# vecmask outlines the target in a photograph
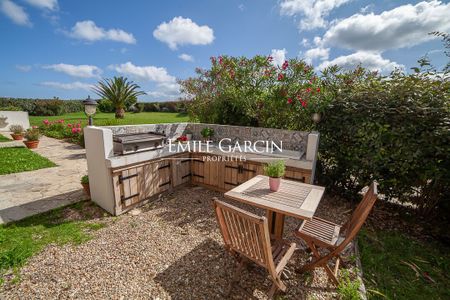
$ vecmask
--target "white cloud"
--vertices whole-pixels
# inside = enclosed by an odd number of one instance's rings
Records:
[[[271,54],[271,55],[273,59],[272,64],[276,66],[281,66],[285,61],[287,52],[285,48],[281,49],[272,49]]]
[[[388,49],[395,49],[413,46],[435,38],[427,33],[434,31],[440,31],[445,32],[450,30],[450,3],[444,4],[440,1],[432,1],[428,2],[421,2],[415,5],[407,4],[382,13],[377,15],[373,13],[363,15],[359,13],[337,22],[331,26],[324,36],[324,44],[357,50],[376,51],[381,52]]]
[[[28,15],[22,7],[9,0],[0,0],[0,9],[3,13],[5,15],[15,23],[19,25],[31,27],[32,25]]]
[[[240,11],[244,11],[245,9],[245,5],[241,3],[241,4],[238,5],[238,7]]]
[[[378,53],[360,51],[346,56],[341,56],[334,59],[330,61],[326,61],[320,64],[318,68],[320,70],[332,65],[338,65],[345,69],[352,69],[356,66],[360,64],[364,67],[368,69],[373,71],[377,70],[381,72],[389,72],[397,68],[403,69],[404,66],[397,63],[384,58]]]
[[[94,85],[77,81],[68,83],[55,82],[51,81],[47,81],[45,82],[41,82],[41,85],[53,88],[68,90],[92,90],[92,89]]]
[[[319,47],[317,48],[313,48],[306,51],[304,55],[305,61],[310,64],[316,59],[325,60],[327,60],[329,57],[330,48],[323,48]]]
[[[310,43],[308,39],[307,38],[303,38],[301,42],[301,45],[304,47],[309,47],[310,45]]]
[[[74,65],[61,63],[59,64],[55,64],[51,65],[43,66],[44,69],[49,69],[53,70],[57,72],[61,72],[71,76],[85,78],[99,77],[102,72],[102,70],[96,66],[90,65]]]
[[[299,29],[304,30],[309,30],[317,28],[324,28],[328,23],[325,19],[330,13],[334,9],[352,0],[283,0],[280,4],[280,8],[281,14],[289,16],[294,16],[299,15],[301,19],[299,23]]]
[[[183,53],[184,54],[179,55],[178,57],[183,60],[186,61],[191,62],[195,61],[194,60],[193,56]]]
[[[101,40],[109,40],[131,44],[135,44],[136,40],[132,34],[124,31],[120,29],[105,29],[97,26],[93,21],[89,20],[85,20],[76,23],[72,28],[68,35],[75,38],[91,42]]]
[[[24,0],[31,5],[41,9],[56,10],[58,9],[58,0]]]
[[[31,71],[32,67],[31,65],[16,65],[15,68],[20,71],[22,72],[26,72],[24,73]]]
[[[167,23],[165,22],[161,23],[153,32],[153,36],[157,39],[167,44],[171,50],[176,50],[179,45],[204,45],[211,44],[214,39],[213,29],[205,25],[201,26],[198,25],[190,19],[179,16],[174,18]]]
[[[108,68],[112,69],[121,74],[128,75],[141,80],[152,81],[160,83],[167,83],[176,82],[176,77],[169,75],[166,69],[162,67],[148,66],[137,66],[130,62],[126,62],[126,63],[118,65],[112,65]]]

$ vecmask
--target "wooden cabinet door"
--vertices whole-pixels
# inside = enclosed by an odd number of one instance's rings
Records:
[[[118,184],[117,190],[118,194],[119,192],[120,202],[122,209],[140,202],[141,196],[140,190],[141,190],[140,186],[142,171],[141,173],[141,168],[131,168],[126,170],[123,170],[116,175]]]
[[[204,154],[192,154],[191,165],[191,173],[192,183],[204,183],[205,176],[204,175],[204,165],[205,163],[203,159]]]
[[[238,162],[236,161],[225,161],[222,165],[223,175],[224,173],[222,187],[225,190],[230,190],[239,185],[240,166]]]
[[[309,185],[311,177],[311,173],[310,171],[293,168],[287,168],[285,174],[284,179],[308,183]]]
[[[183,155],[177,156],[172,158],[171,162],[172,176],[172,186],[175,187],[185,183],[189,182],[191,178],[191,160],[189,156],[189,154],[185,155]]]
[[[204,157],[205,158],[203,166],[204,176],[204,178],[203,183],[214,187],[219,187],[219,172],[220,168],[219,167],[221,163],[221,156],[213,155],[209,155],[209,154]]]
[[[241,163],[241,170],[239,178],[238,183],[241,184],[249,180],[262,172],[261,171],[262,166],[258,163],[250,162],[244,162],[246,163]]]
[[[162,160],[157,163],[158,165],[158,175],[157,173],[158,179],[158,186],[156,194],[163,192],[171,188],[171,168],[170,161],[168,160]]]
[[[229,190],[241,184],[258,175],[263,173],[263,168],[260,163],[252,162],[228,161],[223,163],[222,171],[223,173],[223,182],[221,187],[225,190]]]

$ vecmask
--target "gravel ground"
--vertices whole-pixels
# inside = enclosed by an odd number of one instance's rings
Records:
[[[188,186],[165,195],[159,199],[137,210],[119,217],[107,217],[91,220],[95,222],[105,222],[108,226],[95,232],[92,240],[78,246],[70,245],[61,246],[51,245],[34,257],[20,271],[21,281],[13,285],[5,284],[0,290],[0,299],[184,299],[223,299],[236,265],[234,259],[225,251],[212,209],[211,200],[214,196],[223,200],[222,194],[197,187]],[[300,249],[294,255],[287,268],[292,272],[286,282],[288,291],[281,299],[335,299],[337,295],[322,269],[317,269],[312,273],[300,274],[293,270],[308,260],[309,256],[305,251]],[[266,294],[271,284],[266,271],[256,266],[243,271],[239,284],[233,290],[231,299],[267,299]],[[343,222],[350,212],[350,207],[337,200],[326,198],[320,204],[317,215],[339,223]],[[301,246],[301,242],[291,234],[301,221],[287,217],[285,228],[286,237]],[[261,210],[242,204],[231,202],[236,205],[253,212],[263,214]],[[77,215],[69,212],[65,215],[72,217]],[[102,216],[99,212],[93,216]]]

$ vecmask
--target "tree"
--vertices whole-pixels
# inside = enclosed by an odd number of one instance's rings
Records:
[[[98,82],[97,86],[93,87],[93,91],[102,98],[111,101],[115,109],[115,118],[120,119],[124,118],[125,110],[128,104],[135,102],[138,96],[145,95],[145,92],[137,90],[141,88],[140,86],[129,80],[125,77],[115,77],[112,79],[104,79]]]

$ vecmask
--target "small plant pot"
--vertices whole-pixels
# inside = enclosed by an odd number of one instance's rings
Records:
[[[90,191],[90,187],[89,183],[81,183],[81,184],[83,187],[85,194],[90,198],[91,198]]]
[[[11,134],[11,135],[14,141],[15,140],[22,140],[23,138],[23,134]]]
[[[38,147],[39,141],[39,140],[35,141],[23,141],[23,142],[29,150],[30,149],[36,149]]]
[[[269,186],[270,190],[275,192],[279,190],[281,182],[281,178],[269,177]]]

